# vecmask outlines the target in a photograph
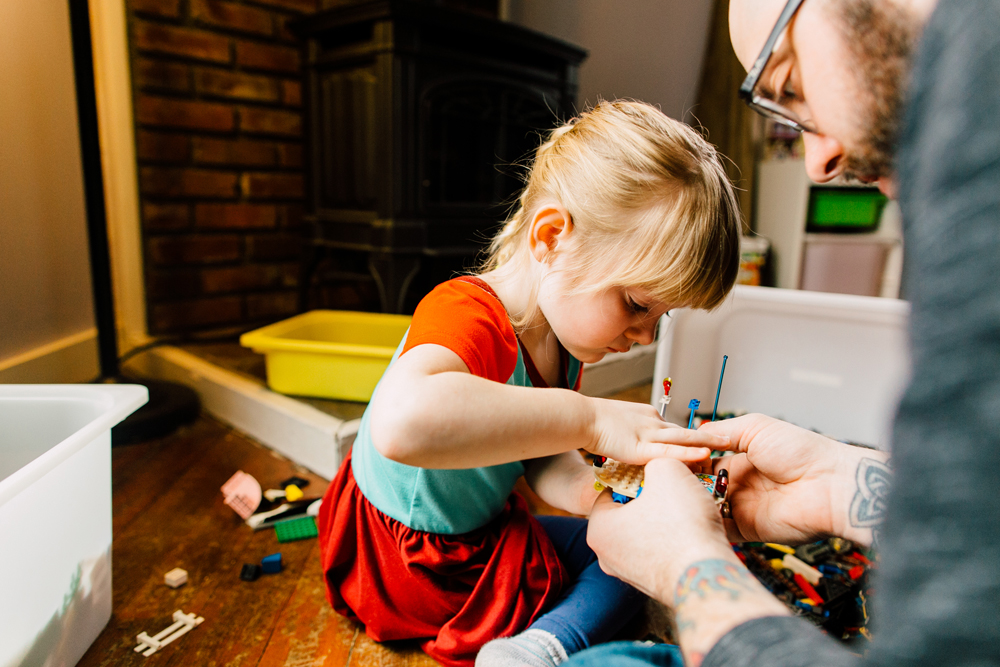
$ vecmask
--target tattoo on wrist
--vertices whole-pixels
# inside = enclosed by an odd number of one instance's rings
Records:
[[[753,592],[756,581],[747,570],[727,560],[719,559],[709,559],[693,563],[687,568],[678,582],[674,598],[674,604],[678,629],[682,633],[695,628],[694,620],[685,613],[685,604],[696,598],[702,600],[721,594],[732,600],[737,600],[747,593]]]
[[[734,600],[739,598],[743,593],[752,591],[753,578],[745,568],[739,567],[730,561],[721,559],[710,559],[697,562],[689,566],[679,580],[675,594],[675,606],[679,607],[696,596],[702,600],[714,593],[724,593]]]
[[[851,526],[857,528],[872,528],[873,534],[873,544],[878,542],[878,529],[884,518],[886,499],[889,491],[891,480],[891,470],[884,462],[869,458],[863,458],[859,463],[856,473],[857,491],[850,506],[849,519]]]

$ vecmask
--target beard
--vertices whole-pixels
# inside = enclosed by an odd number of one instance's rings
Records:
[[[919,25],[906,11],[894,3],[883,0],[837,0],[833,5],[846,41],[852,68],[858,73],[857,82],[860,94],[860,140],[847,150],[844,177],[853,180],[869,180],[892,175],[899,128],[901,122],[915,45],[919,37]]]

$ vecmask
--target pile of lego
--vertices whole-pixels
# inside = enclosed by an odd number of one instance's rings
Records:
[[[263,491],[259,482],[253,476],[238,470],[221,488],[225,501],[254,531],[274,527],[279,543],[315,537],[319,534],[315,522],[322,500],[318,498],[307,498],[302,489],[309,485],[308,479],[292,477],[281,482],[280,488]]]
[[[796,613],[809,620],[835,638],[851,640],[861,637],[868,638],[866,627],[868,621],[867,604],[871,592],[867,584],[867,573],[872,561],[855,545],[838,537],[796,547],[769,543],[746,543],[733,545],[734,552],[764,586]]]

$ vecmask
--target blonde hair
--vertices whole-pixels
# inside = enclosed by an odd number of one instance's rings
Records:
[[[602,102],[552,132],[538,148],[516,209],[492,242],[481,270],[488,271],[529,260],[529,231],[535,213],[544,205],[558,201],[571,215],[579,262],[569,270],[572,285],[581,291],[596,292],[615,286],[639,287],[655,299],[669,305],[712,309],[721,303],[735,282],[739,265],[739,213],[736,197],[716,150],[688,125],[674,120],[648,104],[632,101]],[[526,311],[514,319],[514,327],[522,327],[536,315],[538,292],[534,292]]]

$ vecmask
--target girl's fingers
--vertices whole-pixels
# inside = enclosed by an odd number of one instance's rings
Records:
[[[663,453],[659,456],[671,458],[687,463],[702,463],[710,457],[711,450],[705,447],[666,445],[662,445],[662,449]]]
[[[718,450],[727,449],[730,441],[727,435],[714,434],[706,431],[674,427],[661,428],[657,436],[659,441],[677,445],[700,446]]]

